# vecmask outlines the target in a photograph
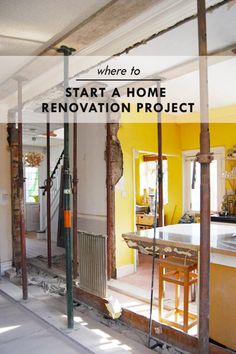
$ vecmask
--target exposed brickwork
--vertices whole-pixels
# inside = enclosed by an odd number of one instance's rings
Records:
[[[110,123],[111,135],[111,156],[112,180],[112,184],[115,186],[123,175],[123,155],[120,142],[117,136],[119,128],[119,124],[117,123]]]
[[[21,260],[21,255],[20,232],[20,198],[18,185],[19,167],[18,144],[18,137],[17,130],[14,124],[8,124],[8,141],[10,149],[11,165],[11,187],[12,221],[12,231],[13,253],[13,263],[17,270],[20,268]]]
[[[106,158],[107,170],[107,231],[108,239],[107,244],[108,252],[108,278],[116,278],[116,252],[115,219],[115,186],[123,175],[123,155],[120,143],[117,135],[119,128],[119,123],[108,123],[107,126]]]

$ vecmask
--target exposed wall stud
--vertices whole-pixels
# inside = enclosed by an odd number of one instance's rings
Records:
[[[20,229],[21,251],[21,262],[22,280],[22,284],[23,298],[25,301],[28,297],[27,271],[26,254],[25,228],[25,224],[24,201],[24,181],[23,158],[23,131],[22,108],[22,83],[23,79],[20,77],[16,78],[18,86],[18,100],[17,105],[18,103],[18,183],[19,203],[19,207]]]

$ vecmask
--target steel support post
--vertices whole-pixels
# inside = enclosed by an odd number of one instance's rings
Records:
[[[107,198],[107,273],[108,279],[111,279],[112,275],[112,263],[113,243],[113,218],[112,197],[112,188],[113,190],[112,181],[112,177],[111,156],[111,127],[109,121],[106,125],[107,130],[106,143],[106,176]]]
[[[158,215],[158,226],[161,227],[164,225],[164,219],[163,200],[163,166],[162,145],[162,127],[161,116],[161,112],[158,112],[157,132],[158,144]],[[157,81],[158,95],[158,103],[161,103],[160,94],[159,95],[161,85],[160,81]]]
[[[48,264],[48,268],[51,268],[52,263],[51,258],[52,257],[51,250],[51,185],[50,166],[50,115],[51,114],[47,113],[46,136],[47,134],[47,185],[46,183],[47,191],[47,248]]]
[[[78,225],[78,207],[77,203],[78,195],[78,182],[77,161],[77,141],[78,137],[77,126],[77,113],[74,113],[73,134],[73,278],[76,279],[77,277],[77,265],[78,249],[77,251],[78,245],[78,241],[77,243],[78,235],[78,229],[77,231]]]
[[[200,92],[200,116],[201,120],[200,129],[200,152],[197,157],[198,162],[201,164],[201,176],[200,199],[200,268],[199,295],[199,353],[204,354],[209,353],[209,303],[210,261],[210,162],[212,161],[212,157],[210,153],[210,139],[208,119],[208,87],[207,48],[206,10],[205,4],[205,0],[198,0],[198,29],[199,51]]]
[[[156,231],[157,233],[156,227],[158,222],[158,227],[162,227],[164,224],[163,200],[163,167],[162,144],[162,131],[161,112],[158,112],[157,121],[157,136],[158,160],[156,175],[155,192],[155,196],[154,200],[155,204],[154,219],[154,226],[153,245],[152,264],[151,287],[150,307],[149,322],[149,328],[148,343],[148,347],[153,349],[160,345],[159,341],[155,338],[152,337],[153,307],[154,288],[155,268],[155,262],[156,254],[155,256],[156,240]],[[157,102],[161,104],[160,94],[159,96],[161,84],[159,80],[158,80],[156,85],[158,90],[158,98]],[[151,347],[151,340],[154,340],[155,344]],[[157,198],[158,200],[158,211],[157,208]],[[157,216],[157,211],[159,215]]]
[[[71,199],[71,176],[70,172],[69,149],[69,115],[67,111],[64,114],[64,175],[63,198],[63,205],[64,227],[63,229],[66,242],[66,274],[67,296],[67,312],[68,328],[74,328],[73,307],[73,290],[72,267],[72,245],[71,241],[72,227]],[[64,54],[64,91],[69,85],[69,57],[75,49],[66,47],[67,46],[61,46],[57,51]],[[65,91],[64,96],[64,102],[68,104],[68,99]]]

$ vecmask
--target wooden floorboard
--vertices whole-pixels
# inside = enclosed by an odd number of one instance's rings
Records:
[[[153,321],[152,326],[152,331],[154,337],[156,332],[157,327],[160,332],[162,333],[158,334],[158,339],[173,345],[180,349],[187,351],[193,354],[198,353],[198,339],[194,337],[170,327],[155,321]],[[108,312],[105,305],[108,301],[87,292],[83,290],[78,287],[74,287],[74,298],[92,307],[93,307],[101,313],[108,315]],[[135,328],[144,332],[148,334],[149,326],[149,321],[147,317],[141,315],[127,309],[123,308],[122,311],[122,315],[119,320],[131,327]],[[233,353],[233,351],[225,349],[210,343],[210,354],[226,354]]]

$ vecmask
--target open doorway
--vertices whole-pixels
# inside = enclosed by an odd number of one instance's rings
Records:
[[[158,199],[158,183],[156,186],[158,166],[157,162],[158,158],[158,154],[150,151],[137,150],[133,150],[133,169],[132,173],[133,179],[133,201],[134,207],[132,216],[134,225],[135,234],[145,235],[152,238],[154,233],[154,226],[155,204]],[[110,289],[115,292],[114,294],[125,308],[149,319],[150,313],[151,285],[152,279],[152,246],[142,247],[142,242],[140,242],[140,247],[132,247],[131,243],[129,247],[133,249],[135,263],[134,272],[118,277],[118,280],[110,282]],[[178,219],[175,216],[175,208],[171,199],[172,194],[173,172],[173,166],[175,169],[179,160],[179,156],[168,153],[163,155],[163,190],[164,212],[170,215],[164,215],[164,225],[177,223]],[[165,315],[172,320],[176,289],[175,285],[166,282],[165,287],[165,306],[164,311]],[[159,266],[156,258],[154,268],[154,286],[153,319],[159,322]],[[192,315],[197,317],[197,299],[195,286],[191,286],[189,293],[189,309]],[[184,293],[182,288],[180,288],[178,297],[181,311],[183,309],[184,303]],[[187,332],[191,335],[197,335],[197,325],[194,324]],[[157,187],[157,197],[155,201],[155,191]],[[158,204],[157,206],[157,226],[158,224]],[[178,318],[180,325],[182,322],[182,317]],[[176,183],[176,189],[179,187]]]
[[[40,212],[39,189],[39,174],[40,166],[30,166],[24,165],[25,185],[25,224],[27,233],[36,232],[40,227]]]
[[[158,155],[157,153],[140,150],[133,150],[133,161],[134,207],[134,219],[135,231],[147,230],[148,229],[153,230],[155,218],[155,191],[157,186],[157,202],[158,200],[158,185],[156,186],[157,163]],[[133,293],[140,293],[140,298],[147,302],[150,300],[150,294],[152,261],[152,257],[147,254],[141,253],[135,250],[135,273],[118,278],[120,281],[133,287]],[[168,204],[168,161],[167,156],[163,155],[163,185],[164,205]],[[158,225],[158,203],[157,205],[157,227]],[[156,290],[158,289],[156,285]]]
[[[24,124],[23,133],[23,153],[24,179],[25,177],[24,190],[25,222],[26,238],[26,253],[28,259],[39,257],[47,258],[47,196],[46,192],[47,168],[47,145],[46,124]],[[58,124],[51,126],[50,137],[50,176],[52,177],[51,190],[51,244],[53,256],[64,254],[64,248],[57,246],[59,210],[61,169],[62,167],[62,156],[64,140],[63,131],[63,127]]]

